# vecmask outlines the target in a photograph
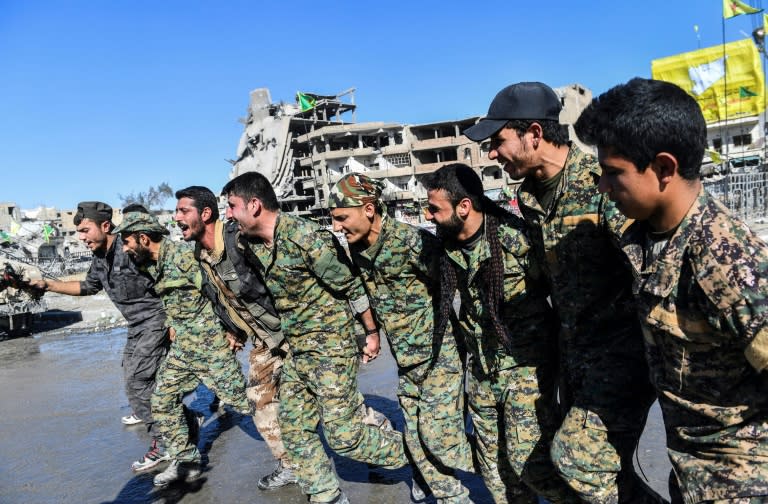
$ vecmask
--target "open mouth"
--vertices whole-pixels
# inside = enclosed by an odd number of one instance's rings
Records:
[[[189,228],[189,226],[181,222],[177,222],[177,225],[182,232],[184,232],[188,230]]]

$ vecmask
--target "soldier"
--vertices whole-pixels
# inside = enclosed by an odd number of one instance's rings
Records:
[[[634,288],[645,339],[646,354],[664,417],[669,455],[673,466],[670,492],[673,502],[698,503],[763,503],[768,501],[768,403],[765,386],[768,357],[768,247],[702,187],[699,173],[706,142],[706,124],[696,100],[671,83],[636,78],[613,88],[592,101],[575,124],[579,139],[597,146],[602,172],[598,186],[627,217],[636,219],[623,238],[623,248],[635,271]]]
[[[348,504],[348,499],[340,488],[318,434],[318,426],[322,420],[325,437],[331,449],[352,459],[389,468],[398,468],[407,464],[401,433],[363,424],[365,409],[357,384],[358,357],[350,308],[361,320],[366,330],[366,341],[363,347],[363,362],[376,358],[380,350],[378,330],[374,322],[362,282],[352,274],[345,253],[330,232],[309,221],[280,212],[275,193],[265,177],[257,172],[247,172],[231,180],[221,191],[228,199],[227,219],[235,219],[242,234],[241,245],[249,250],[251,265],[263,279],[273,297],[290,351],[284,362],[281,387],[279,420],[284,442],[291,459],[303,461],[296,469],[301,490],[310,497],[310,502]]]
[[[277,461],[276,470],[259,480],[257,486],[262,490],[279,488],[297,481],[282,441],[278,421],[278,391],[283,360],[287,354],[288,346],[282,335],[280,321],[271,298],[263,283],[245,263],[243,249],[237,247],[237,226],[231,222],[226,224],[220,220],[217,199],[209,189],[201,186],[192,186],[176,192],[177,202],[175,220],[181,230],[184,241],[195,241],[195,257],[200,263],[203,274],[204,291],[213,304],[214,310],[231,335],[236,339],[235,345],[240,349],[249,336],[254,346],[249,355],[249,369],[247,395],[254,411],[254,424]]]
[[[642,336],[632,300],[630,270],[617,243],[627,221],[606,198],[597,191],[595,180],[599,173],[598,160],[569,142],[567,126],[559,124],[560,100],[551,88],[539,82],[523,82],[507,86],[496,95],[485,118],[463,133],[478,142],[491,137],[489,158],[498,161],[513,179],[524,179],[518,191],[518,205],[530,229],[533,257],[542,267],[549,285],[551,300],[559,319],[560,383],[559,394],[564,418],[552,444],[552,458],[560,474],[585,502],[608,504],[656,500],[635,475],[632,459],[654,397],[642,351]]]
[[[229,341],[213,310],[211,303],[201,294],[202,274],[191,247],[171,241],[163,236],[169,233],[151,214],[140,212],[124,212],[123,222],[111,232],[120,235],[124,250],[154,281],[154,289],[161,298],[168,318],[169,334],[172,342],[170,350],[158,372],[156,388],[152,397],[152,409],[166,444],[171,463],[165,470],[154,477],[155,486],[165,486],[173,482],[194,480],[200,473],[200,453],[190,437],[182,405],[182,397],[202,383],[239,413],[250,414],[250,407],[246,398],[244,378]]]
[[[361,174],[348,174],[338,181],[330,193],[330,207],[335,231],[345,233],[353,261],[360,269],[373,310],[381,327],[390,339],[390,347],[397,363],[399,379],[398,396],[405,419],[405,439],[410,458],[438,501],[444,503],[470,503],[468,493],[454,473],[453,468],[471,471],[471,455],[464,429],[462,363],[452,334],[434,336],[434,312],[432,298],[439,281],[437,263],[441,248],[439,241],[430,233],[391,219],[382,212],[384,205],[380,200],[382,183]],[[415,500],[423,499],[415,477],[413,487]]]
[[[468,400],[477,440],[477,453],[485,483],[497,503],[537,503],[536,493],[554,503],[578,501],[557,474],[549,455],[550,442],[558,421],[554,393],[557,367],[554,339],[556,333],[555,320],[536,271],[529,263],[529,247],[522,220],[502,210],[484,195],[481,180],[470,167],[458,163],[441,167],[423,182],[428,191],[428,207],[426,215],[443,239],[446,252],[441,261],[441,304],[439,316],[441,323],[452,313],[453,292],[458,288],[461,300],[457,324],[470,357],[468,380]]]
[[[133,413],[122,418],[122,423],[128,425],[144,422],[152,439],[149,449],[142,459],[134,462],[131,468],[136,471],[148,470],[169,458],[151,412],[151,398],[155,385],[157,371],[168,350],[169,342],[165,324],[166,316],[160,299],[153,289],[153,280],[138,270],[134,264],[124,252],[121,239],[110,233],[114,227],[112,220],[112,208],[105,203],[94,201],[79,202],[73,220],[80,238],[93,253],[92,263],[84,281],[71,281],[39,280],[30,282],[30,286],[41,290],[76,296],[94,295],[103,289],[126,320],[127,326],[127,340],[123,353],[122,365],[125,379],[125,390]]]

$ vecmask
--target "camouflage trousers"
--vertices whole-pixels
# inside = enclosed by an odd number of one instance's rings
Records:
[[[760,497],[748,497],[744,498],[724,499],[713,500],[701,501],[700,500],[701,504],[765,504],[768,500],[768,496],[764,496]]]
[[[764,413],[758,414],[748,420],[728,426],[723,426],[711,420],[709,425],[682,425],[684,419],[691,420],[691,411],[681,412],[677,403],[665,401],[666,396],[661,396],[660,401],[667,429],[667,452],[672,464],[672,469],[669,480],[669,489],[672,502],[676,504],[696,504],[704,502],[731,503],[739,504],[757,502],[768,503],[768,416]]]
[[[240,365],[232,351],[226,348],[210,352],[200,351],[183,351],[172,345],[170,353],[162,364],[158,373],[156,389],[152,397],[152,410],[160,432],[164,439],[167,450],[172,459],[180,461],[200,461],[200,454],[196,445],[191,442],[181,397],[194,390],[201,382],[223,401],[240,413],[251,415],[251,409],[245,394],[245,382]]]
[[[550,458],[550,441],[557,427],[557,415],[554,398],[554,373],[544,366],[520,366],[503,370],[486,377],[477,376],[475,371],[468,373],[468,398],[470,414],[475,428],[478,458],[484,481],[496,503],[533,504],[538,502],[536,495],[540,495],[553,503],[576,503],[578,499],[558,475]]]
[[[253,416],[254,424],[270,450],[275,459],[283,461],[284,466],[291,467],[292,465],[288,459],[282,439],[278,420],[279,404],[278,390],[279,391],[283,361],[282,357],[273,354],[264,342],[254,337],[253,342],[254,346],[249,355],[248,385],[245,392],[254,412]]]
[[[645,485],[641,484],[634,470],[632,459],[644,427],[649,409],[655,398],[642,355],[631,358],[616,358],[613,362],[593,363],[590,371],[583,373],[581,378],[575,381],[578,385],[574,391],[572,403],[564,405],[567,412],[552,442],[552,459],[560,475],[583,501],[594,504],[647,503],[659,502],[661,498]]]
[[[280,390],[280,408],[279,419],[284,444],[291,460],[301,461],[295,470],[301,490],[310,496],[310,502],[329,502],[340,488],[332,464],[325,451],[319,435],[320,421],[329,447],[337,453],[355,460],[388,468],[398,468],[409,464],[404,452],[402,434],[393,430],[382,430],[364,423],[363,398],[357,388],[358,357],[325,357],[314,352],[297,355],[291,354],[285,359]]]
[[[671,504],[765,504],[768,500],[768,482],[761,488],[756,488],[752,485],[743,485],[741,481],[736,480],[730,495],[742,493],[753,494],[749,497],[733,497],[725,499],[712,499],[702,498],[701,494],[707,494],[718,493],[723,494],[722,490],[713,492],[712,489],[707,487],[707,478],[713,475],[719,476],[716,468],[710,467],[715,472],[709,473],[702,472],[703,478],[698,483],[696,490],[684,493],[681,489],[674,468],[669,475],[669,493]],[[750,464],[746,464],[741,467],[747,469]],[[765,465],[762,461],[755,465]],[[689,482],[689,486],[693,486]]]
[[[126,396],[134,414],[144,422],[148,431],[152,437],[159,437],[159,433],[154,421],[151,410],[151,398],[156,386],[156,377],[161,364],[168,351],[168,343],[165,329],[161,323],[154,327],[145,327],[134,333],[129,333],[129,337],[124,348],[122,363],[125,386]]]
[[[405,370],[400,369],[398,397],[405,420],[405,431],[404,436],[409,457],[436,498],[445,503],[469,503],[469,493],[454,473],[454,469],[473,471],[471,451],[465,432],[463,389],[464,383],[462,365],[455,344],[447,340],[443,345],[437,360],[431,370],[429,361]]]

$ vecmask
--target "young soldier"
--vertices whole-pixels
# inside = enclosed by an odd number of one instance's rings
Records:
[[[300,486],[313,502],[348,504],[348,499],[340,488],[319,436],[318,429],[321,420],[328,446],[338,453],[356,460],[389,468],[401,467],[407,464],[401,434],[396,431],[385,431],[363,423],[365,408],[357,384],[358,357],[350,308],[361,318],[367,335],[363,361],[375,358],[379,352],[379,337],[362,283],[350,270],[345,253],[330,232],[309,221],[281,212],[273,189],[265,177],[257,172],[248,172],[231,180],[221,191],[228,199],[227,219],[235,219],[244,238],[240,243],[249,249],[252,264],[271,292],[290,351],[284,362],[280,395],[279,419],[285,445],[291,459],[303,461],[296,469]]]
[[[281,331],[280,319],[262,280],[246,265],[242,248],[237,247],[237,228],[235,223],[225,223],[219,219],[218,200],[207,187],[192,186],[176,192],[177,202],[175,220],[181,230],[184,241],[196,241],[195,257],[200,263],[204,275],[202,288],[213,304],[213,308],[230,334],[236,338],[236,346],[240,348],[249,336],[254,346],[249,355],[249,370],[247,396],[254,410],[254,424],[278,463],[275,471],[259,480],[258,487],[263,490],[279,488],[297,481],[283,444],[278,421],[278,392],[282,367],[288,348]]]
[[[441,247],[437,238],[425,231],[391,219],[382,212],[384,205],[380,200],[382,183],[361,174],[348,174],[336,183],[329,194],[334,230],[345,234],[353,261],[360,269],[373,310],[381,327],[390,339],[390,347],[398,366],[399,381],[398,398],[406,421],[405,438],[410,458],[438,501],[442,503],[470,503],[467,490],[455,475],[453,469],[471,470],[471,455],[464,431],[462,363],[452,333],[435,335],[433,299],[439,280],[437,268]],[[416,476],[414,486],[418,495]]]
[[[177,481],[188,481],[200,476],[200,452],[191,441],[181,401],[183,395],[194,390],[202,382],[225,402],[242,414],[250,414],[250,409],[245,393],[245,384],[240,366],[210,303],[201,293],[202,275],[192,249],[184,244],[173,242],[163,236],[169,233],[151,214],[140,212],[124,212],[123,221],[112,233],[120,234],[124,250],[154,281],[154,290],[161,297],[168,319],[169,334],[172,341],[171,348],[158,373],[156,388],[152,397],[152,409],[160,430],[165,440],[171,463],[166,470],[156,475],[153,482],[157,486],[164,486]]]
[[[114,227],[112,220],[112,208],[105,203],[94,201],[79,202],[73,220],[80,238],[93,253],[92,263],[84,281],[69,281],[39,280],[30,282],[31,286],[41,290],[76,296],[94,295],[103,289],[126,320],[128,328],[122,363],[127,397],[133,413],[122,418],[122,423],[128,425],[144,422],[153,440],[145,456],[131,465],[134,471],[148,470],[169,459],[151,412],[151,398],[155,385],[157,371],[168,350],[169,342],[166,332],[165,315],[161,301],[153,289],[153,279],[139,271],[135,265],[124,252],[121,239],[110,233]]]
[[[605,504],[656,500],[635,475],[632,459],[654,397],[642,351],[642,336],[632,300],[630,270],[617,243],[627,221],[597,189],[594,182],[599,172],[597,160],[568,141],[567,126],[559,124],[560,100],[551,88],[539,82],[524,82],[507,86],[496,95],[485,118],[463,133],[477,142],[491,137],[489,158],[498,161],[512,178],[524,180],[518,192],[518,205],[530,229],[533,256],[541,266],[549,284],[551,300],[559,318],[560,388],[561,410],[565,416],[552,444],[552,458],[560,474],[584,501]]]
[[[427,218],[435,224],[439,235],[444,239],[445,255],[441,260],[441,306],[439,316],[441,323],[451,314],[454,291],[458,288],[461,299],[458,326],[471,359],[468,387],[468,400],[477,439],[477,452],[484,480],[496,503],[537,503],[535,492],[554,503],[576,502],[575,496],[557,474],[550,458],[550,442],[557,426],[557,415],[554,395],[557,366],[554,338],[556,333],[555,320],[535,271],[530,266],[527,254],[529,247],[522,221],[498,207],[484,195],[481,180],[471,168],[462,164],[450,164],[439,169],[423,182],[428,191]]]
[[[696,100],[674,84],[637,78],[610,90],[592,101],[576,123],[576,132],[583,141],[597,146],[602,172],[598,186],[627,217],[636,219],[623,238],[623,248],[635,271],[634,290],[645,337],[646,355],[664,416],[669,454],[673,465],[670,493],[674,502],[761,503],[768,501],[768,400],[765,369],[768,363],[768,246],[702,188],[699,172],[706,143],[706,124]]]

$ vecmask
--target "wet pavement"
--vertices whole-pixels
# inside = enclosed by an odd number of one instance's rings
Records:
[[[131,413],[124,393],[120,360],[125,338],[125,328],[104,332],[50,333],[0,342],[0,458],[0,504],[25,503],[227,503],[302,503],[307,501],[296,486],[271,492],[260,491],[256,485],[258,478],[274,470],[274,463],[251,419],[231,412],[221,416],[211,413],[208,407],[212,397],[206,389],[198,389],[192,407],[206,417],[200,444],[206,466],[202,478],[190,484],[157,491],[152,484],[153,473],[134,474],[129,465],[146,451],[149,439],[142,425],[123,427],[120,417]],[[410,503],[410,469],[386,471],[338,457],[333,457],[342,486],[353,504]],[[362,368],[359,385],[368,403],[387,415],[400,430],[403,424],[395,398],[396,378],[393,359],[384,351],[381,358]],[[664,495],[669,466],[664,449],[664,436],[658,407],[654,405],[636,460],[652,487]],[[472,474],[461,474],[476,504],[488,504],[491,500],[479,477]]]

